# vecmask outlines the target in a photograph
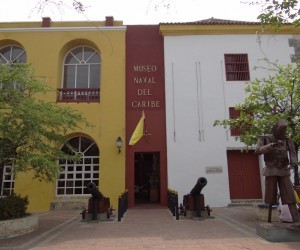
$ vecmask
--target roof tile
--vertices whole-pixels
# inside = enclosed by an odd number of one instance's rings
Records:
[[[260,24],[260,22],[246,21],[231,20],[219,19],[212,17],[212,18],[200,20],[198,21],[188,22],[184,22],[166,23],[160,23],[163,24],[173,24],[190,25],[195,25],[199,24],[204,25],[256,25]]]

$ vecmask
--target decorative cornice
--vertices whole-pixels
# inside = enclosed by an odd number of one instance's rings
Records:
[[[0,32],[50,32],[58,32],[60,31],[67,32],[89,31],[102,31],[117,30],[121,31],[124,30],[124,31],[128,28],[125,26],[102,26],[100,27],[52,27],[40,28],[42,27],[36,28],[0,28]]]

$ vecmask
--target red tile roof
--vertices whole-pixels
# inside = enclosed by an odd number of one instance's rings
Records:
[[[168,24],[193,25],[201,24],[202,25],[256,25],[260,24],[260,22],[246,21],[229,20],[213,18],[213,17],[211,18],[197,21],[189,22],[185,22],[167,23],[159,23],[162,24]]]

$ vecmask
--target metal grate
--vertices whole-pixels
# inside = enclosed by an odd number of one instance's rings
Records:
[[[235,109],[234,107],[230,107],[229,110],[229,115],[230,119],[234,119],[239,117],[240,115],[240,111]],[[231,136],[240,136],[241,132],[242,131],[238,128],[235,128],[230,130],[231,132]]]
[[[57,182],[57,195],[76,195],[89,194],[86,188],[87,184],[91,182],[94,182],[96,186],[99,186],[99,157],[82,157],[80,163],[73,164],[66,162],[60,164],[62,171]]]
[[[246,54],[226,54],[224,55],[225,59],[225,60],[226,81],[248,81],[250,80],[250,76],[248,59],[248,55]]]
[[[73,153],[80,154],[81,156],[79,162],[72,162],[65,160],[61,160],[60,163],[62,170],[57,181],[57,196],[66,195],[77,195],[90,194],[86,187],[88,183],[93,182],[99,187],[99,151],[97,146],[94,141],[86,137],[75,137],[68,141],[75,150],[74,152],[66,151],[72,154]],[[69,147],[63,147],[61,151],[69,150]]]

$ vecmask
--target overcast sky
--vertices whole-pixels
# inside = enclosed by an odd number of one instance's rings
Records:
[[[71,6],[72,0],[62,0],[66,5],[61,13],[52,4],[52,9],[47,7],[39,14],[35,8],[40,0],[0,0],[1,5],[0,12],[0,22],[29,21],[40,21],[42,17],[51,17],[52,21],[89,20],[93,21],[104,20],[106,16],[113,16],[115,20],[121,20],[125,24],[156,24],[160,22],[178,22],[195,21],[213,17],[223,19],[246,21],[257,21],[257,17],[260,13],[260,7],[242,3],[243,2],[250,2],[250,0],[79,0],[87,7],[84,15],[77,13]],[[55,2],[60,0],[51,0]]]

